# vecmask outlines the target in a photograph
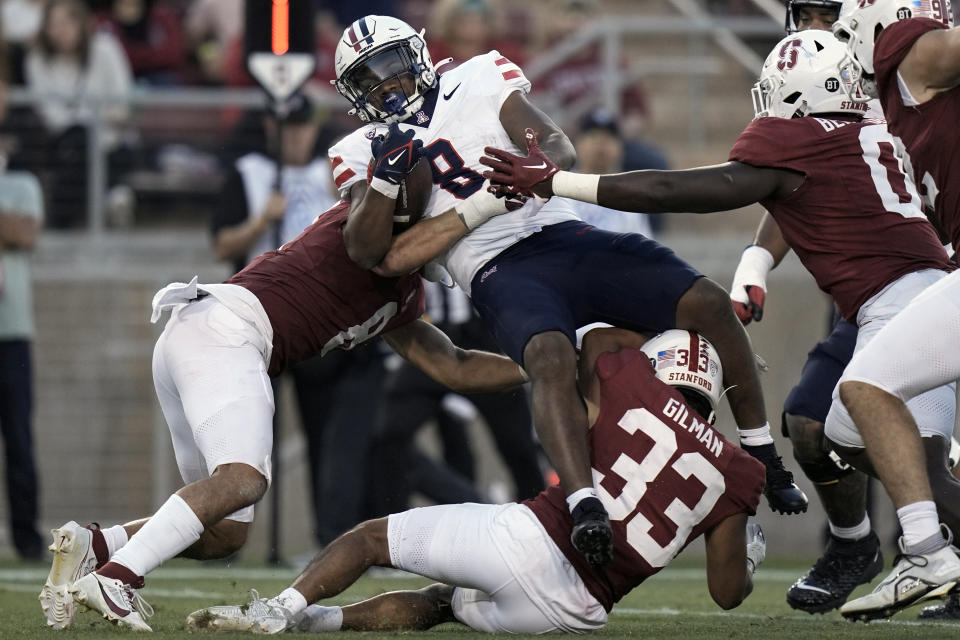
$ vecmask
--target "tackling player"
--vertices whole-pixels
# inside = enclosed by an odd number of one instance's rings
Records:
[[[915,419],[905,409],[921,392],[960,378],[960,273],[955,272],[922,294],[876,336],[872,344],[854,357],[840,382],[840,393],[863,437],[870,458],[896,507],[903,532],[902,545],[905,555],[873,593],[850,602],[840,610],[845,616],[863,619],[885,617],[913,603],[946,592],[960,580],[960,562],[941,530],[934,502],[943,493],[935,475],[925,473],[924,454]],[[960,150],[956,143],[956,125],[960,111],[960,30],[952,27],[952,12],[949,0],[876,0],[845,3],[833,33],[848,45],[846,63],[864,94],[879,98],[891,132],[904,145],[918,184],[923,187],[940,227],[956,248],[960,248]]]
[[[585,409],[576,392],[575,328],[598,321],[653,333],[676,327],[699,331],[715,344],[726,366],[730,402],[744,446],[767,465],[767,497],[772,509],[787,513],[803,512],[808,504],[777,456],[770,434],[750,342],[731,309],[725,292],[661,245],[643,236],[607,233],[584,224],[561,201],[530,202],[520,210],[480,225],[446,252],[438,261],[470,298],[505,352],[524,367],[530,377],[534,426],[568,496],[574,545],[597,566],[610,561],[610,522],[593,486],[585,441],[588,427]],[[524,130],[536,130],[547,154],[563,167],[572,166],[575,154],[571,142],[553,122],[526,99],[530,84],[519,67],[495,51],[475,57],[438,77],[421,34],[399,19],[369,15],[349,25],[337,46],[336,87],[366,124],[330,148],[337,186],[360,204],[351,212],[373,222],[348,238],[348,250],[370,263],[377,262],[389,239],[388,209],[373,211],[366,203],[383,185],[374,180],[368,190],[359,177],[369,158],[368,140],[393,122],[423,146],[423,153],[431,163],[435,187],[426,215],[441,211],[486,187],[477,158],[486,143],[518,150],[525,144]],[[405,162],[405,152],[398,146],[393,160]]]
[[[534,189],[538,194],[568,196],[623,210],[707,212],[733,209],[758,201],[770,211],[790,245],[824,291],[830,294],[846,318],[858,324],[857,348],[862,350],[875,334],[914,297],[954,268],[922,211],[920,196],[895,154],[895,141],[882,122],[861,118],[865,106],[850,100],[841,88],[849,77],[840,65],[846,49],[824,32],[806,31],[785,37],[768,57],[754,94],[758,118],[740,135],[726,164],[681,171],[641,171],[605,176],[591,176],[562,172],[534,147],[526,159],[492,148],[482,161],[494,169],[487,176],[520,190]],[[932,478],[937,478],[939,516],[953,528],[960,526],[960,487],[945,465],[954,419],[954,384],[931,389],[908,403],[920,426]],[[835,391],[825,428],[837,452],[868,472],[873,470],[862,455],[864,443]],[[939,577],[914,566],[909,556],[897,564],[897,571],[936,582]],[[906,541],[911,554],[917,552],[912,527]],[[918,586],[911,594],[935,593],[935,589]],[[945,561],[960,563],[953,555]],[[956,351],[956,343],[943,349]]]
[[[852,469],[823,446],[824,426],[836,384],[853,354],[857,337],[857,326],[844,319],[834,306],[834,321],[830,334],[809,352],[799,380],[786,397],[781,416],[782,434],[790,438],[795,459],[814,486],[827,515],[830,536],[825,551],[812,568],[788,589],[785,599],[791,607],[813,613],[822,613],[841,606],[855,587],[869,581],[883,569],[880,542],[871,525],[867,512],[868,475]],[[768,272],[777,266],[790,249],[773,217],[765,211],[752,244],[743,251],[734,275],[730,294],[736,314],[745,325],[762,319],[767,288],[766,283]],[[788,0],[786,10],[786,30],[788,34],[809,30],[829,31],[839,15],[842,2],[835,0]],[[870,104],[870,111],[882,117],[878,105]]]
[[[580,386],[592,426],[589,433],[590,458],[598,492],[612,519],[615,551],[613,561],[601,569],[592,568],[571,545],[568,534],[572,521],[563,492],[556,486],[519,505],[447,505],[415,509],[365,523],[346,533],[318,554],[291,586],[270,600],[257,597],[246,606],[216,606],[190,614],[187,627],[261,632],[426,629],[444,622],[458,621],[480,631],[517,633],[584,632],[602,628],[614,603],[665,566],[695,538],[705,535],[708,590],[723,609],[736,607],[752,590],[752,574],[765,555],[765,544],[758,525],[747,525],[747,515],[755,513],[764,480],[764,467],[726,439],[710,425],[722,391],[723,371],[712,344],[692,332],[671,330],[649,340],[623,329],[595,329],[585,336],[580,358]],[[350,586],[370,566],[396,567],[443,582],[415,591],[392,592],[343,608],[308,604],[334,596]]]
[[[52,531],[54,561],[39,599],[49,625],[60,629],[71,626],[78,602],[124,627],[149,631],[144,618],[153,612],[138,594],[146,574],[176,555],[200,559],[227,557],[243,546],[254,514],[254,506],[270,484],[274,400],[269,378],[294,362],[337,348],[349,349],[379,334],[395,351],[441,383],[464,392],[497,391],[523,384],[524,372],[508,357],[456,348],[440,330],[419,319],[424,310],[422,280],[415,274],[388,278],[363,268],[350,260],[343,242],[350,204],[343,201],[321,215],[301,235],[278,250],[265,253],[223,284],[172,283],[154,296],[152,322],[168,307],[173,313],[154,349],[153,374],[158,398],[169,427],[179,469],[186,486],[168,499],[152,517],[100,531],[98,527],[83,528],[72,522]],[[477,219],[504,213],[513,204],[481,191],[444,214],[420,223],[429,230],[429,241],[417,244],[417,252],[440,252],[468,231],[461,220],[465,213]],[[409,261],[410,236],[401,233],[384,264],[410,272],[420,264]],[[405,176],[399,169],[387,174],[373,170],[398,182]],[[373,145],[375,159],[383,158],[384,144]]]

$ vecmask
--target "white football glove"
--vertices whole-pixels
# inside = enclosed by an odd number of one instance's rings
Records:
[[[759,524],[749,522],[746,526],[746,543],[747,567],[751,574],[755,573],[756,569],[765,560],[766,546],[765,537]]]
[[[466,228],[471,231],[491,218],[521,208],[527,200],[526,196],[518,194],[500,197],[491,192],[490,184],[487,180],[482,188],[458,204],[455,209]]]
[[[730,295],[736,314],[744,325],[748,324],[752,320],[761,321],[766,292],[766,278],[774,264],[774,256],[766,249],[757,245],[750,245],[744,250],[734,275],[733,282],[731,286]]]

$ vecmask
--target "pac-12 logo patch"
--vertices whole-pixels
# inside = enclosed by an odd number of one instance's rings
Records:
[[[779,52],[779,60],[776,67],[781,71],[789,70],[795,67],[797,63],[801,45],[803,40],[797,39],[793,39],[783,44]]]

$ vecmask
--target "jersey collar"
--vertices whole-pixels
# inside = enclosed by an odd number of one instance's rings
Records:
[[[437,86],[427,92],[424,96],[423,104],[417,112],[400,123],[415,126],[428,127],[432,119],[439,95],[439,82]]]

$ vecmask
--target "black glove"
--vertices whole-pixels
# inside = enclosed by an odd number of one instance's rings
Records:
[[[417,163],[422,155],[423,142],[414,138],[415,134],[413,130],[401,131],[397,123],[392,123],[389,128],[387,134],[378,136],[371,141],[371,147],[373,159],[372,163],[373,167],[370,186],[388,197],[396,199],[400,184]]]

